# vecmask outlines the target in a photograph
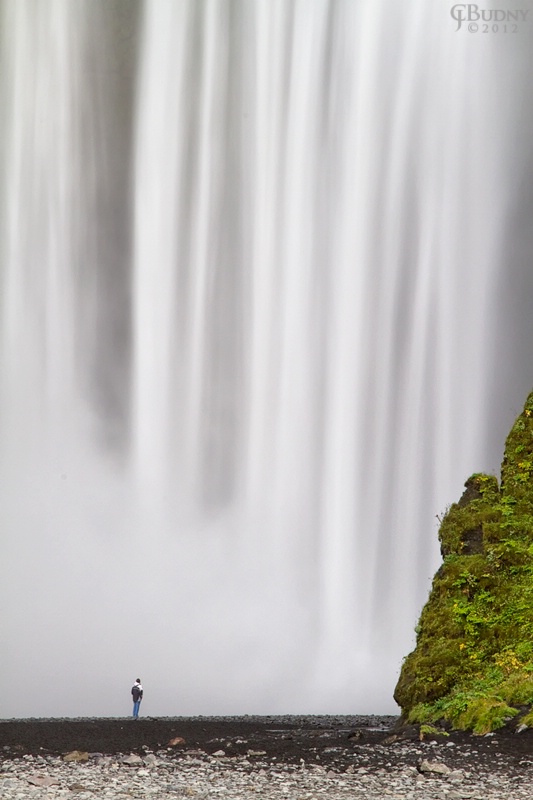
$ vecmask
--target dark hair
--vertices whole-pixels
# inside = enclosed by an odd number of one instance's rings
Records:
[[[137,683],[141,683],[141,679],[139,678],[137,678],[136,681]]]

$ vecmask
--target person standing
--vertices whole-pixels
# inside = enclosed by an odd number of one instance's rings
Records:
[[[133,701],[133,719],[138,719],[140,706],[141,701],[143,697],[143,689],[140,678],[137,678],[131,690]]]

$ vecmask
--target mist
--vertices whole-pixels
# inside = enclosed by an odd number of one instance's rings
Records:
[[[2,652],[1,717],[126,716],[131,713],[130,687],[137,676],[144,682],[143,715],[278,713],[396,713],[392,691],[439,559],[436,516],[460,497],[464,481],[474,470],[498,473],[506,434],[532,385],[531,361],[533,108],[531,83],[533,6],[517,25],[458,29],[448,4],[410,0],[394,5],[377,0],[0,0],[0,637]]]

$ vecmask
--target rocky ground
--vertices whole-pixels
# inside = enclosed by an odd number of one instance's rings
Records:
[[[388,798],[392,800],[516,800],[533,797],[533,731],[514,732],[512,728],[482,738],[454,732],[437,740],[420,740],[418,731],[412,728],[397,730],[395,717],[246,717],[242,718],[182,718],[150,719],[20,720],[0,721],[0,797],[4,800],[17,800],[72,797],[78,800],[144,798],[196,798],[200,800],[265,797],[274,800],[316,800],[322,796],[331,800]]]

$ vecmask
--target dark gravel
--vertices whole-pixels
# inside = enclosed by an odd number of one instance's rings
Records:
[[[418,758],[426,758],[443,761],[452,768],[467,768],[474,763],[481,767],[515,773],[533,765],[533,730],[516,733],[510,728],[489,736],[478,737],[459,732],[451,732],[448,737],[421,741],[416,727],[398,728],[398,718],[390,716],[316,716],[310,717],[288,716],[247,717],[150,718],[129,719],[33,719],[0,721],[0,758],[15,758],[26,754],[41,755],[59,755],[75,750],[108,755],[119,753],[140,753],[165,749],[179,759],[186,751],[199,750],[210,754],[223,750],[228,757],[248,754],[250,761],[256,759],[270,763],[312,763],[343,770],[355,763],[370,770],[415,764]],[[169,748],[169,741],[175,737],[183,737],[185,743]]]

